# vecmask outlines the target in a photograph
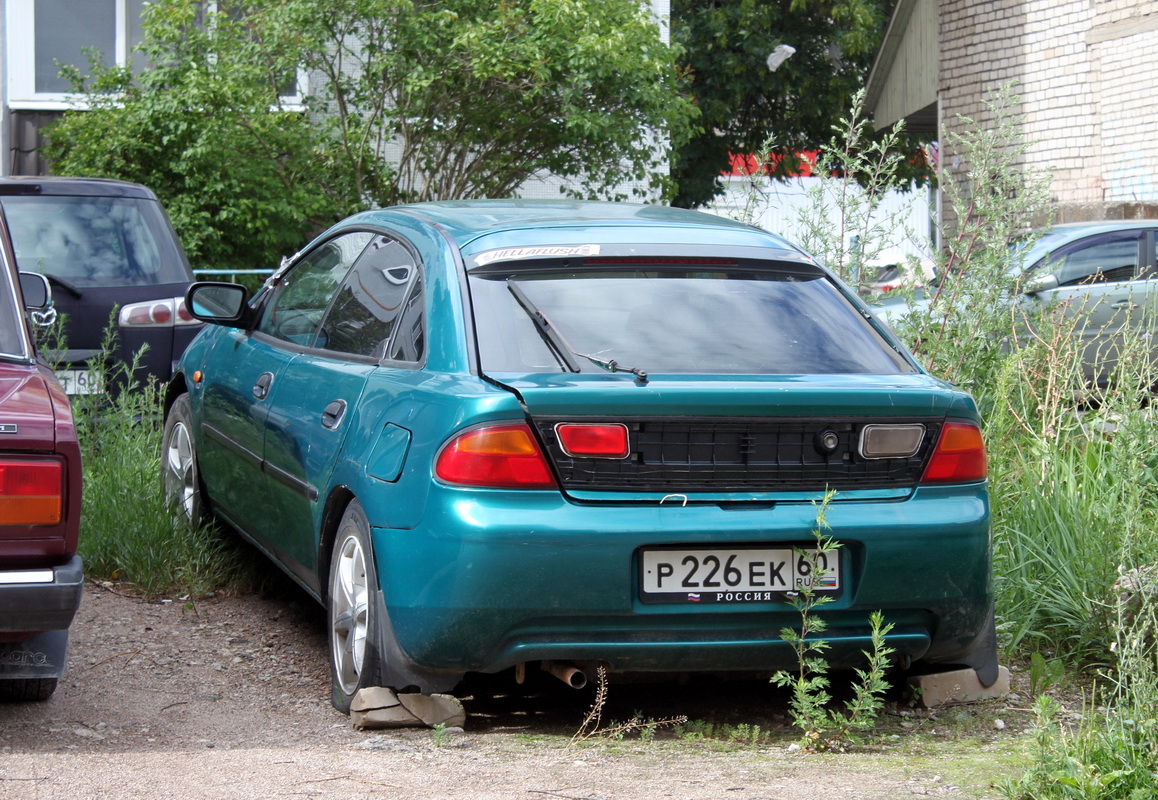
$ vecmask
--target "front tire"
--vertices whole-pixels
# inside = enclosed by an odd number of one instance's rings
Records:
[[[340,521],[332,552],[329,575],[328,610],[332,684],[332,703],[337,710],[348,713],[351,702],[358,689],[378,685],[377,665],[379,652],[376,595],[378,588],[367,519],[361,505],[355,500],[350,503]]]
[[[194,439],[191,406],[188,394],[181,394],[173,403],[166,417],[163,435],[162,455],[162,477],[165,496],[190,523],[196,525],[204,521],[205,505],[199,477]]]

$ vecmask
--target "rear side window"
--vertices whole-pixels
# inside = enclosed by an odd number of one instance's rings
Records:
[[[399,242],[382,235],[376,235],[362,252],[339,290],[319,332],[315,346],[342,353],[399,360],[395,354],[387,352],[389,341],[406,315],[407,297],[415,293],[418,270],[414,256]]]
[[[582,371],[601,371],[599,363],[614,360],[619,368],[678,374],[893,374],[913,371],[824,275],[763,270],[705,271],[658,268],[585,272],[540,272],[471,274],[470,283],[482,368],[494,372],[561,371],[578,368]]]
[[[188,282],[190,278],[184,258],[159,205],[148,199],[112,197],[44,196],[7,196],[3,202],[19,269],[44,273],[61,278],[78,287],[151,285]]]

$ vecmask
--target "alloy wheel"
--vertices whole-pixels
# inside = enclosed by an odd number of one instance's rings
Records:
[[[179,502],[182,510],[187,518],[193,519],[197,487],[193,446],[188,427],[184,423],[179,421],[171,428],[166,447],[166,496]]]
[[[365,553],[357,535],[347,535],[336,554],[333,567],[330,605],[332,645],[335,677],[344,692],[351,695],[356,689],[363,670],[368,632],[370,594],[367,582]]]

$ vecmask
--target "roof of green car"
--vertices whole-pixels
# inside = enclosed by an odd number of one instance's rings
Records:
[[[460,246],[482,235],[517,230],[607,227],[653,228],[678,227],[686,229],[690,227],[763,234],[785,246],[790,245],[779,237],[749,225],[715,215],[667,206],[595,201],[506,199],[502,200],[473,200],[418,203],[387,208],[358,215],[359,221],[372,223],[379,214],[383,223],[400,213],[437,225]]]

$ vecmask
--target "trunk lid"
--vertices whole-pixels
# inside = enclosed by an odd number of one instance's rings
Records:
[[[7,451],[53,451],[56,445],[54,404],[45,380],[35,366],[24,364],[0,363],[0,449]]]

